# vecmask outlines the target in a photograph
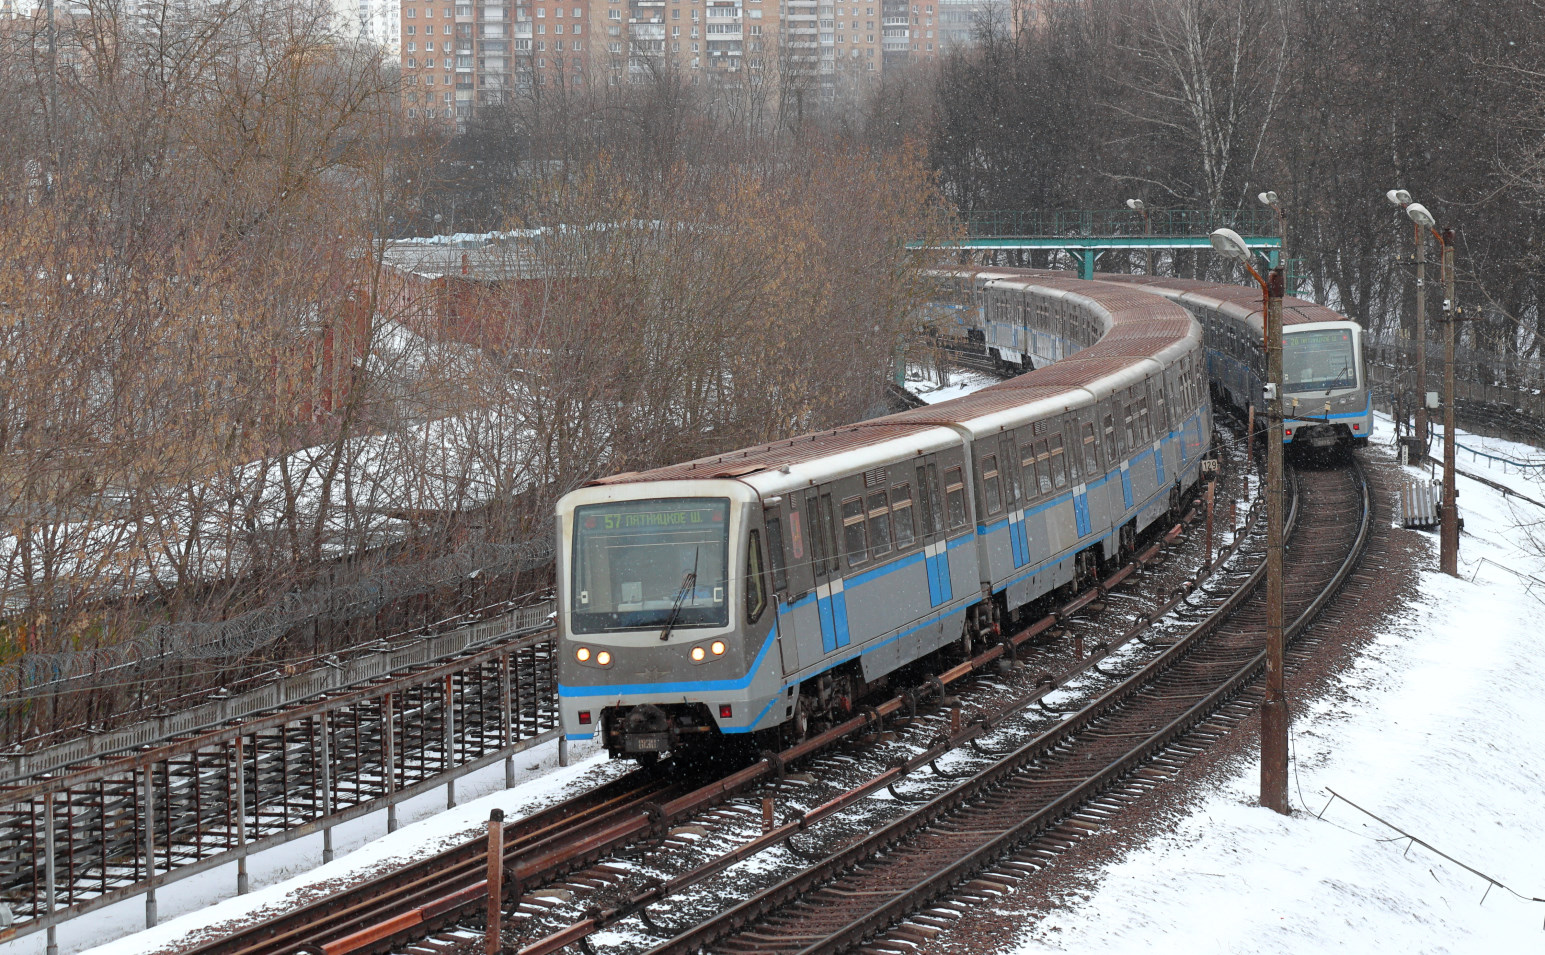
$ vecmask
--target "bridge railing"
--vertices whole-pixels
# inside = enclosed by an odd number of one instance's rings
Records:
[[[962,214],[968,235],[974,237],[1031,236],[1142,236],[1146,232],[1142,216],[1126,208],[1105,210],[986,210]],[[1235,211],[1210,212],[1196,209],[1154,209],[1147,212],[1153,236],[1186,236],[1205,235],[1218,228],[1230,228],[1244,235],[1276,235],[1278,228],[1274,213],[1264,208],[1259,210],[1247,208]]]

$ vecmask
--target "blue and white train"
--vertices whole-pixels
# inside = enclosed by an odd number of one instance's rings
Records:
[[[1363,328],[1331,310],[1293,296],[1284,301],[1284,399],[1288,408],[1283,442],[1305,446],[1366,445],[1375,421],[1363,350]],[[1240,408],[1260,407],[1265,377],[1261,299],[1254,289],[1181,279],[1124,275],[1102,275],[1098,281],[1143,287],[1186,308],[1204,326],[1209,378],[1218,394]],[[1012,284],[1000,293],[995,281],[986,282],[979,297],[980,307],[963,311],[958,323],[1004,366],[1038,367],[1065,358],[1067,341],[1048,334],[1027,310],[1033,307],[1014,293]],[[1038,276],[1062,274],[1053,272],[1030,272]]]
[[[559,701],[563,731],[571,740],[599,737],[612,755],[648,760],[749,733],[763,746],[801,738],[814,726],[842,718],[899,667],[954,644],[967,651],[1027,604],[1096,571],[1101,562],[1133,549],[1144,532],[1163,521],[1197,477],[1212,434],[1202,325],[1182,306],[1141,290],[1056,276],[1005,272],[954,272],[946,280],[976,303],[990,286],[995,301],[1017,305],[1061,361],[954,401],[706,459],[600,480],[567,495],[557,504]]]

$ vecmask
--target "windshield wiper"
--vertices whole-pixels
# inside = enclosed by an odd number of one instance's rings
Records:
[[[659,637],[662,642],[668,640],[671,633],[678,620],[682,606],[688,594],[696,590],[697,570],[700,557],[700,548],[694,548],[694,562],[693,569],[685,574],[682,585],[678,593]]]
[[[1332,391],[1340,384],[1343,378],[1350,371],[1349,362],[1343,364],[1343,368],[1331,382],[1324,395],[1329,396]]]

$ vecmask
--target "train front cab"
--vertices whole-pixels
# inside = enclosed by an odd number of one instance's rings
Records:
[[[1283,371],[1285,411],[1284,443],[1318,448],[1340,445],[1363,446],[1372,434],[1373,414],[1364,361],[1361,327],[1352,322],[1323,322],[1287,326],[1284,330]]]
[[[691,748],[723,733],[744,733],[771,719],[772,703],[783,688],[759,503],[753,490],[738,481],[604,483],[570,493],[558,505],[558,699],[562,729],[569,740],[600,737],[613,756],[645,757]]]

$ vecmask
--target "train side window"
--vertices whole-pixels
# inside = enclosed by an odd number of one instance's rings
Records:
[[[927,467],[919,465],[916,469],[916,477],[918,486],[919,532],[924,538],[935,533],[934,518],[935,509],[931,504],[929,494],[929,480]]]
[[[914,520],[910,486],[906,484],[891,487],[891,501],[894,539],[898,550],[904,550],[912,546],[915,538]]]
[[[746,615],[748,624],[756,624],[767,604],[759,537],[759,532],[753,529],[749,535],[746,578]]]
[[[1049,440],[1050,455],[1048,464],[1054,488],[1060,488],[1066,486],[1068,480],[1065,468],[1066,464],[1064,453],[1062,438],[1060,434],[1055,434]]]
[[[1123,435],[1124,441],[1122,448],[1124,452],[1129,451],[1136,447],[1138,436],[1136,432],[1136,408],[1135,404],[1129,404],[1124,407]]]
[[[1168,412],[1165,391],[1165,383],[1163,377],[1159,377],[1154,380],[1155,414],[1155,427],[1160,430],[1161,435],[1169,430]]]
[[[769,512],[765,520],[768,551],[772,574],[772,584],[774,592],[785,592],[788,588],[786,560],[780,519]],[[793,517],[791,512],[791,522]]]
[[[1022,461],[1023,477],[1029,498],[1037,495],[1040,478],[1039,471],[1038,448],[1044,450],[1045,442],[1043,441],[1033,445],[1026,445],[1025,456]]]
[[[967,525],[966,501],[964,490],[964,483],[961,467],[946,469],[945,476],[945,495],[948,511],[948,522],[951,529]]]
[[[819,512],[819,494],[811,494],[807,500],[806,514],[810,553],[813,572],[819,574],[825,572],[827,556],[830,549],[824,533]]]
[[[985,514],[992,515],[998,513],[1002,508],[1002,504],[999,475],[996,455],[987,455],[982,462],[982,483],[984,494]]]
[[[843,539],[849,566],[855,566],[867,560],[868,552],[864,523],[865,517],[862,497],[855,497],[842,502]]]
[[[1138,397],[1135,414],[1135,428],[1138,442],[1145,444],[1150,441],[1151,435],[1149,424],[1148,396],[1144,393]]]
[[[1012,508],[1023,498],[1021,469],[1013,465],[1018,459],[1015,439],[1012,434],[1005,433],[1000,440],[1000,456],[1004,486],[1006,506]]]
[[[876,558],[891,551],[891,519],[886,492],[882,490],[869,495],[867,500],[868,532],[872,555]]]
[[[1037,464],[1036,473],[1038,484],[1038,493],[1043,495],[1048,493],[1053,489],[1052,474],[1052,467],[1053,463],[1050,456],[1049,441],[1043,440],[1037,444],[1036,451]]]
[[[824,492],[821,496],[821,505],[822,513],[818,519],[822,526],[823,540],[825,544],[826,564],[827,571],[840,573],[841,567],[840,556],[837,551],[838,543],[837,528],[831,495]]]
[[[1084,478],[1092,478],[1100,473],[1096,431],[1093,423],[1083,423],[1082,428],[1082,440],[1084,455]]]

